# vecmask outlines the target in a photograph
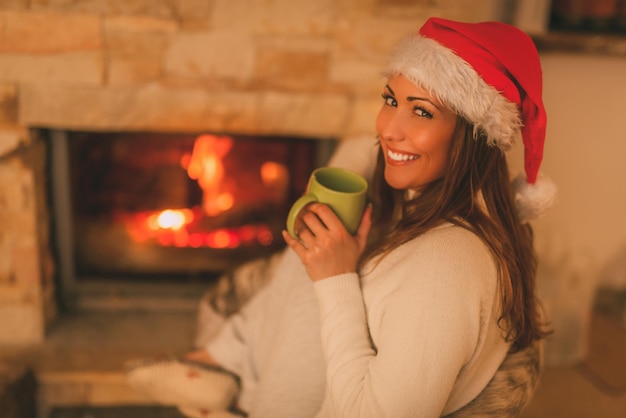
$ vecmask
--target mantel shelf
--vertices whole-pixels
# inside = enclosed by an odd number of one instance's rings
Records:
[[[540,53],[564,52],[571,53],[616,56],[626,57],[626,34],[602,34],[586,32],[578,32],[553,31],[542,34],[534,35],[533,39]]]

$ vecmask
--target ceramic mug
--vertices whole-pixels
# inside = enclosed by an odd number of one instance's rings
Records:
[[[287,229],[291,236],[298,239],[297,231],[299,227],[299,216],[308,205],[315,202],[323,203],[329,206],[339,218],[350,233],[354,235],[359,225],[366,204],[368,184],[366,180],[358,174],[346,169],[335,167],[321,167],[312,172],[309,180],[306,193],[294,203],[287,217]]]

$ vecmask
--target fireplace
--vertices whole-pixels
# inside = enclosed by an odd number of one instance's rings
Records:
[[[285,246],[281,234],[290,205],[305,189],[309,174],[316,167],[325,163],[334,148],[333,139],[239,135],[216,133],[92,132],[74,131],[47,131],[51,150],[52,193],[62,298],[69,307],[82,307],[125,304],[138,307],[130,294],[145,296],[158,290],[170,296],[190,291],[196,298],[198,290],[209,285],[222,273],[252,259],[271,254]]]

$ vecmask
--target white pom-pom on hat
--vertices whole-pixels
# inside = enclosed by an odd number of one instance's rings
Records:
[[[556,185],[553,181],[546,177],[539,175],[535,183],[531,184],[527,182],[525,176],[519,176],[514,179],[513,184],[515,192],[515,202],[519,218],[521,222],[528,222],[540,216],[547,209],[553,206],[556,201],[557,189]]]

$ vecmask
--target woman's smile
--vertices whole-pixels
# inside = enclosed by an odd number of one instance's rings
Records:
[[[387,164],[395,164],[408,162],[413,161],[419,158],[419,155],[405,153],[400,151],[394,151],[388,148],[387,153]]]

